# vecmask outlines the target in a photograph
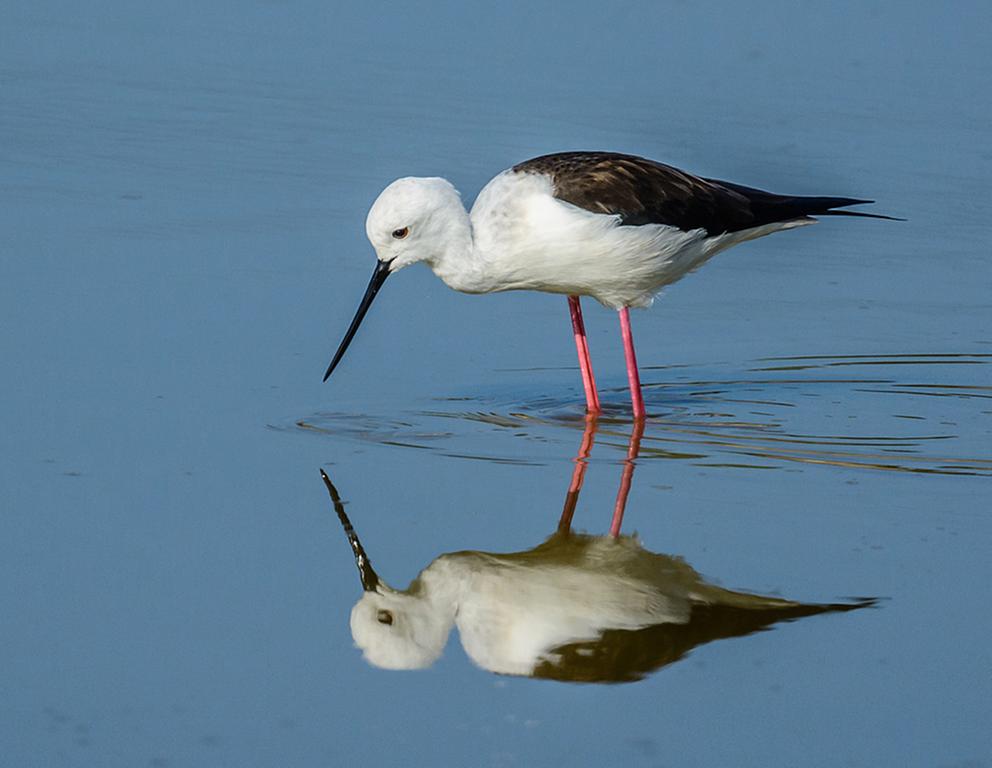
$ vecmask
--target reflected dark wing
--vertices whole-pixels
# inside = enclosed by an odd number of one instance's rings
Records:
[[[721,181],[697,177],[670,166],[640,157],[607,152],[571,152],[542,156],[514,166],[513,171],[545,174],[551,178],[557,198],[593,212],[620,216],[622,225],[665,224],[687,231],[703,228],[710,236],[737,231],[774,222],[787,221],[815,214],[847,213],[829,209],[872,201],[835,197],[806,197],[784,196]],[[885,218],[867,214],[848,214]]]
[[[852,611],[877,605],[876,599],[866,598],[846,604],[805,604],[784,602],[778,607],[751,608],[719,604],[694,603],[688,622],[683,624],[659,624],[636,630],[606,629],[598,639],[567,644],[549,651],[530,674],[534,677],[574,682],[601,683],[621,683],[638,681],[657,670],[682,658],[697,646],[721,639],[744,636],[770,628],[775,624],[824,613]]]

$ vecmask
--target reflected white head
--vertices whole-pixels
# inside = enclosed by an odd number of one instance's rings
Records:
[[[376,590],[366,592],[351,611],[350,626],[355,645],[361,649],[366,660],[375,666],[388,669],[420,669],[431,665],[443,653],[454,617],[427,599],[406,593],[394,591],[380,582]]]
[[[389,669],[413,669],[427,667],[441,655],[454,620],[454,605],[431,600],[426,593],[398,592],[381,581],[374,569],[346,513],[338,492],[325,472],[320,471],[353,552],[364,594],[352,610],[350,623],[353,637],[357,645],[372,664]]]

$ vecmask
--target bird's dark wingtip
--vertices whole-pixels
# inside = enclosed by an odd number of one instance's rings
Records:
[[[874,204],[876,200],[866,199],[844,198],[818,198],[823,206],[822,210],[815,210],[808,212],[812,215],[819,216],[827,215],[871,218],[895,221],[907,221],[905,219],[887,215],[860,211],[838,210],[850,206]]]
[[[828,210],[818,212],[813,215],[818,216],[843,216],[869,218],[893,221],[904,222],[908,219],[887,215],[857,211],[839,210]]]

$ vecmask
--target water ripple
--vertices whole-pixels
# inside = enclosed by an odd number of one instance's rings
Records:
[[[750,368],[723,366],[646,368],[647,378],[660,371],[666,380],[644,382],[645,401],[649,414],[642,443],[641,460],[672,459],[713,467],[761,469],[826,466],[853,469],[953,475],[992,475],[989,437],[992,432],[992,386],[985,384],[991,354],[925,354],[810,356],[758,359]],[[437,398],[431,408],[388,417],[323,411],[280,428],[434,452],[448,457],[516,464],[542,464],[550,460],[545,444],[574,443],[572,432],[586,425],[580,397],[573,391],[560,395]],[[630,420],[625,388],[603,389],[604,411],[599,420],[600,434],[621,453],[625,449]],[[864,367],[865,377],[831,376],[828,372],[839,367]],[[720,369],[729,370],[730,375],[712,375]]]

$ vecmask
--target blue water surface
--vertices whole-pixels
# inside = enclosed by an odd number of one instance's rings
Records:
[[[992,11],[987,3],[521,3],[341,4],[321,2],[7,2],[0,33],[0,383],[4,437],[0,451],[0,750],[9,766],[649,765],[654,766],[990,766],[989,583],[992,287],[989,211]],[[905,223],[842,218],[738,246],[632,317],[650,413],[623,525],[651,550],[677,556],[723,587],[814,602],[878,596],[876,608],[807,618],[750,636],[708,643],[637,683],[586,686],[495,675],[473,666],[454,639],[436,666],[412,673],[374,669],[354,647],[347,620],[361,585],[317,469],[330,473],[383,579],[402,588],[442,552],[529,550],[555,530],[582,441],[581,389],[564,298],[541,294],[456,295],[421,266],[390,280],[330,383],[319,381],[374,265],[363,218],[379,190],[398,175],[445,175],[469,201],[495,172],[536,154],[567,149],[608,149],[646,155],[707,176],[788,193],[862,196]],[[600,534],[608,530],[630,434],[622,353],[614,314],[586,301],[586,327],[609,415],[591,452],[573,527]]]

